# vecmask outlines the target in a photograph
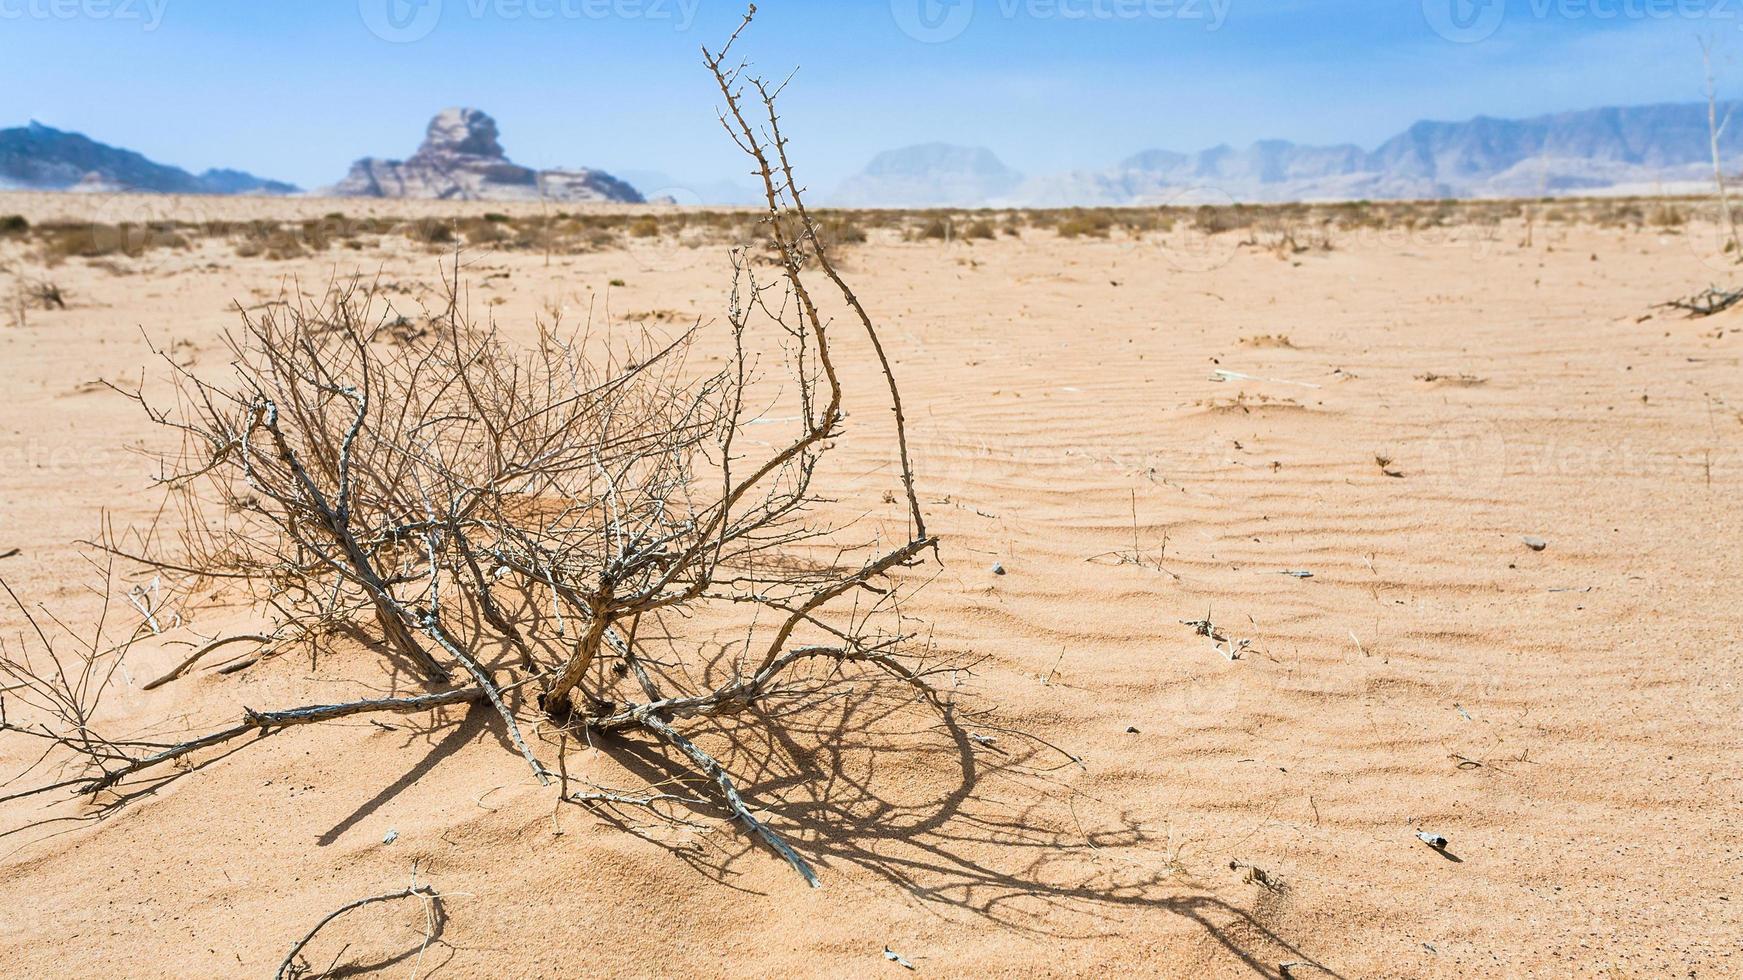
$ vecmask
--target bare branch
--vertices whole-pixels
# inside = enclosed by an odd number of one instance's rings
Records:
[[[275,980],[286,980],[300,975],[295,968],[296,959],[324,928],[347,913],[369,905],[417,897],[424,904],[426,917],[426,933],[418,955],[420,962],[435,934],[442,901],[441,895],[431,886],[414,884],[405,889],[361,899],[346,904],[330,913],[295,943],[275,973]]]

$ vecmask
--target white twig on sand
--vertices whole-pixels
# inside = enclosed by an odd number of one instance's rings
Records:
[[[441,907],[442,897],[432,886],[416,884],[416,874],[414,869],[413,883],[405,889],[356,900],[342,906],[327,915],[294,944],[274,974],[275,980],[289,980],[301,975],[296,968],[296,960],[322,929],[349,912],[370,905],[416,897],[423,903],[426,921],[425,935],[414,964],[412,975],[415,979],[420,973],[422,960],[430,944],[434,939]]]

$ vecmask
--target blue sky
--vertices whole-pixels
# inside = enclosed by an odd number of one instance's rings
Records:
[[[1523,115],[1599,105],[1699,100],[1703,91],[1696,37],[1715,38],[1722,95],[1743,96],[1743,0],[765,0],[742,52],[770,75],[801,69],[783,103],[806,182],[825,191],[883,149],[929,140],[985,145],[1025,173],[1101,167],[1146,147],[1186,150],[1269,137],[1371,146],[1417,119]],[[192,169],[227,165],[313,187],[333,182],[360,155],[403,157],[415,148],[429,115],[447,105],[476,105],[497,117],[509,155],[529,165],[668,172],[684,183],[740,176],[744,168],[713,120],[715,97],[697,48],[725,37],[744,9],[733,0],[0,0],[0,127],[36,119]]]

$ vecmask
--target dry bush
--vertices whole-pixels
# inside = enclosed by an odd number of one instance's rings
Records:
[[[1250,223],[1246,208],[1239,205],[1221,207],[1209,205],[1201,205],[1193,211],[1193,226],[1199,231],[1209,235],[1213,235],[1248,227]]]
[[[234,248],[236,255],[245,258],[264,257],[273,261],[282,261],[300,258],[308,254],[310,248],[301,225],[293,230],[276,222],[256,221],[243,226],[241,236]],[[319,248],[325,249],[327,241],[323,238],[317,238]]]
[[[64,310],[68,308],[62,288],[57,284],[48,280],[37,280],[28,286],[28,295],[44,310]]]
[[[1664,203],[1656,207],[1651,214],[1650,222],[1654,227],[1665,230],[1681,228],[1688,222],[1688,215],[1673,203]]]
[[[301,245],[311,251],[319,252],[328,250],[336,239],[344,236],[345,224],[327,219],[315,219],[302,221],[297,227],[296,234]]]
[[[457,240],[453,221],[436,218],[423,218],[408,223],[402,227],[403,234],[411,241],[423,244],[445,246],[453,243]]]
[[[1055,225],[1056,233],[1061,237],[1073,238],[1078,237],[1089,237],[1106,238],[1115,224],[1113,216],[1107,211],[1106,210],[1077,211]]]
[[[36,245],[39,259],[45,264],[54,265],[71,258],[86,259],[116,257],[138,258],[158,249],[186,250],[192,245],[175,222],[157,222],[108,224],[102,223],[56,222],[40,224],[30,229],[31,237]]]
[[[1595,222],[1599,227],[1608,229],[1625,228],[1639,229],[1645,224],[1646,215],[1641,202],[1630,200],[1620,200],[1598,205],[1594,218]]]
[[[213,649],[235,643],[263,648],[262,659],[302,638],[360,634],[415,693],[269,711],[244,709],[235,725],[175,744],[104,740],[98,702],[116,661],[94,640],[84,666],[54,668],[48,631],[36,633],[48,657],[0,659],[0,687],[34,691],[30,720],[10,719],[5,730],[48,742],[56,778],[13,794],[117,792],[177,775],[180,761],[234,741],[233,749],[290,727],[371,712],[414,712],[465,703],[488,704],[536,779],[550,784],[552,740],[527,736],[528,729],[655,741],[689,764],[729,814],[816,886],[812,866],[752,811],[728,767],[699,744],[698,734],[766,730],[769,744],[792,738],[851,739],[801,722],[849,693],[890,690],[902,703],[933,707],[950,724],[951,701],[928,680],[941,671],[903,607],[937,541],[927,530],[910,465],[902,401],[873,319],[841,277],[795,180],[771,87],[724,61],[739,33],[706,62],[725,100],[723,123],[760,174],[767,204],[760,221],[775,267],[753,265],[745,248],[732,252],[735,282],[719,339],[728,355],[716,370],[688,357],[709,328],[703,323],[674,335],[597,336],[544,323],[531,347],[517,347],[465,315],[457,269],[425,330],[409,331],[368,283],[337,284],[322,300],[266,304],[231,336],[228,377],[202,377],[164,357],[177,396],[163,407],[138,389],[126,393],[181,442],[162,462],[170,516],[140,534],[108,530],[97,543],[109,557],[142,566],[166,591],[139,608],[156,629],[168,609],[194,609],[217,589],[231,602],[244,595],[271,621],[256,632],[208,643],[151,686],[173,681]],[[848,430],[842,328],[851,329],[880,388],[866,397],[894,422],[888,451],[901,482],[901,512],[838,522],[824,514],[823,482],[852,477],[827,465]],[[838,321],[821,309],[826,294],[847,313]],[[653,805],[656,793],[611,798]],[[445,222],[418,224],[427,241]]]
[[[1271,252],[1276,258],[1289,260],[1308,252],[1329,252],[1334,250],[1332,218],[1318,218],[1313,212],[1301,207],[1262,209],[1241,245]]]
[[[1140,237],[1146,233],[1171,230],[1171,222],[1166,228],[1164,216],[1157,210],[1146,209],[1133,212],[1121,212],[1119,222],[1133,237]]]
[[[499,247],[504,243],[512,240],[514,232],[506,216],[486,216],[482,218],[470,218],[460,220],[456,223],[461,237],[466,244],[475,248],[488,247]]]
[[[819,223],[819,233],[825,245],[831,247],[865,243],[869,237],[864,227],[856,221],[854,215],[835,213],[823,218]]]
[[[933,216],[927,218],[912,231],[911,236],[917,240],[948,240],[954,237],[953,223],[945,216]]]

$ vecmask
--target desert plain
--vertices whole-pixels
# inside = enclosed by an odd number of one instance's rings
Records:
[[[117,809],[43,796],[0,804],[0,976],[270,977],[294,941],[344,903],[422,880],[445,896],[434,940],[419,902],[368,906],[332,923],[307,950],[312,976],[800,976],[1720,977],[1743,972],[1743,723],[1739,723],[1743,560],[1743,308],[1696,319],[1658,304],[1743,279],[1694,204],[1595,202],[1247,212],[1236,219],[1125,224],[1127,217],[893,214],[841,239],[841,267],[883,330],[910,417],[919,492],[943,547],[907,612],[973,668],[953,681],[982,739],[956,742],[895,710],[725,756],[757,811],[818,867],[817,890],[709,805],[677,824],[565,804],[527,777],[484,706],[310,725],[235,751],[216,751]],[[526,205],[0,194],[0,210],[31,225],[0,243],[0,578],[32,608],[88,622],[101,581],[79,540],[154,520],[151,452],[165,436],[111,387],[153,375],[155,347],[196,373],[225,369],[223,338],[246,310],[361,278],[415,323],[457,262],[467,304],[515,340],[549,317],[658,331],[722,318],[731,275],[726,238],[681,208],[617,208],[625,226],[553,242],[477,232],[580,221]],[[276,656],[233,674],[202,665],[171,685],[143,689],[204,638],[249,627],[251,611],[215,600],[133,645],[103,712],[120,730],[188,735],[230,723],[241,711],[346,698],[363,652]],[[658,745],[564,743],[567,771],[606,786],[637,787],[664,771]],[[885,443],[843,441],[842,509],[901,494]],[[35,747],[0,735],[0,780],[30,764]],[[849,343],[850,389],[876,392],[870,357]],[[129,224],[147,247],[83,247]],[[556,753],[557,737],[524,705],[539,751]],[[20,643],[28,624],[8,605],[0,631]],[[150,223],[228,224],[205,236]],[[1017,742],[1050,747],[1009,766]],[[1223,644],[1187,624],[1211,620]]]

